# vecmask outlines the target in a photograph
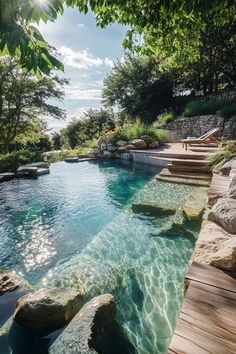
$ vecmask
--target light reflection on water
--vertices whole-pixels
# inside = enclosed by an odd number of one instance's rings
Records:
[[[161,200],[164,204],[178,207],[193,189],[187,186],[170,185],[151,180],[156,168],[148,170],[144,166],[111,162],[91,163],[86,162],[79,164],[58,163],[51,166],[51,174],[35,180],[17,180],[0,186],[0,233],[1,237],[0,260],[0,267],[15,269],[33,283],[61,286],[74,286],[85,290],[88,297],[111,291],[117,298],[119,309],[119,317],[125,328],[126,332],[140,354],[165,353],[177,317],[183,294],[182,282],[195,242],[180,235],[170,238],[152,237],[156,232],[157,228],[166,223],[166,219],[133,214],[131,208],[132,201]]]

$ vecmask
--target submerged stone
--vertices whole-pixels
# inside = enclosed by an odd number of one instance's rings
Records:
[[[11,292],[17,289],[26,290],[32,290],[33,288],[27,281],[18,275],[12,272],[3,270],[0,270],[0,296],[7,292]]]
[[[134,203],[133,205],[132,203],[132,208],[133,212],[138,213],[147,213],[155,215],[174,215],[176,211],[177,210],[173,208],[173,209],[159,205],[152,204],[148,204]]]
[[[71,320],[75,314],[79,311],[83,304],[83,295],[77,290],[69,288],[54,288],[50,289],[41,289],[20,298],[17,305],[14,315],[14,320],[19,324],[31,330],[46,332],[48,332],[63,326]]]
[[[189,220],[199,219],[203,213],[206,205],[207,191],[209,190],[206,188],[196,188],[189,196],[189,197],[185,203],[184,202],[183,210],[185,214]]]
[[[175,236],[183,236],[193,238],[195,238],[194,234],[183,226],[179,224],[173,223],[172,224],[169,228],[163,229],[158,233],[158,236],[162,237]]]
[[[72,320],[67,327],[51,346],[49,350],[49,354],[91,354],[100,353],[107,354],[114,353],[126,354],[133,352],[132,347],[126,340],[122,340],[122,334],[116,321],[116,305],[114,297],[110,294],[104,294],[94,298],[84,305]]]

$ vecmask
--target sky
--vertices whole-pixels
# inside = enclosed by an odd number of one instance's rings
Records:
[[[46,41],[55,47],[61,55],[60,59],[63,61],[65,69],[63,76],[70,79],[70,84],[65,90],[65,98],[64,102],[58,105],[66,110],[67,114],[67,119],[63,121],[48,119],[48,126],[54,130],[58,130],[67,125],[72,118],[80,118],[87,109],[92,108],[100,108],[102,103],[100,103],[103,81],[107,74],[111,71],[114,61],[123,57],[124,53],[122,46],[122,40],[124,39],[126,28],[119,25],[112,25],[103,30],[96,27],[94,15],[91,12],[86,15],[80,14],[78,10],[66,8],[63,15],[58,17],[56,22],[40,23],[38,27]]]

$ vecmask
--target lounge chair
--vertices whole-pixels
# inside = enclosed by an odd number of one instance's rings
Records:
[[[186,139],[181,140],[183,148],[185,148],[186,151],[188,146],[188,145],[197,144],[218,144],[220,143],[222,139],[221,138],[216,136],[217,134],[220,130],[220,128],[215,128],[198,138],[193,137],[189,137]]]

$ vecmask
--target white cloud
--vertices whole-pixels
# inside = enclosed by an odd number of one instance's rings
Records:
[[[79,23],[78,22],[77,27],[82,28],[86,28],[86,27],[83,23]]]
[[[94,67],[107,66],[112,67],[113,65],[113,61],[109,58],[107,57],[103,59],[99,57],[96,57],[86,49],[81,51],[74,51],[73,49],[63,46],[59,48],[62,55],[64,64],[79,69],[89,69],[90,67]]]
[[[88,87],[83,87],[80,85],[76,85],[71,85],[70,87],[66,88],[66,90],[65,95],[66,93],[66,98],[72,100],[99,100],[101,99],[102,87],[92,84],[87,86]]]

